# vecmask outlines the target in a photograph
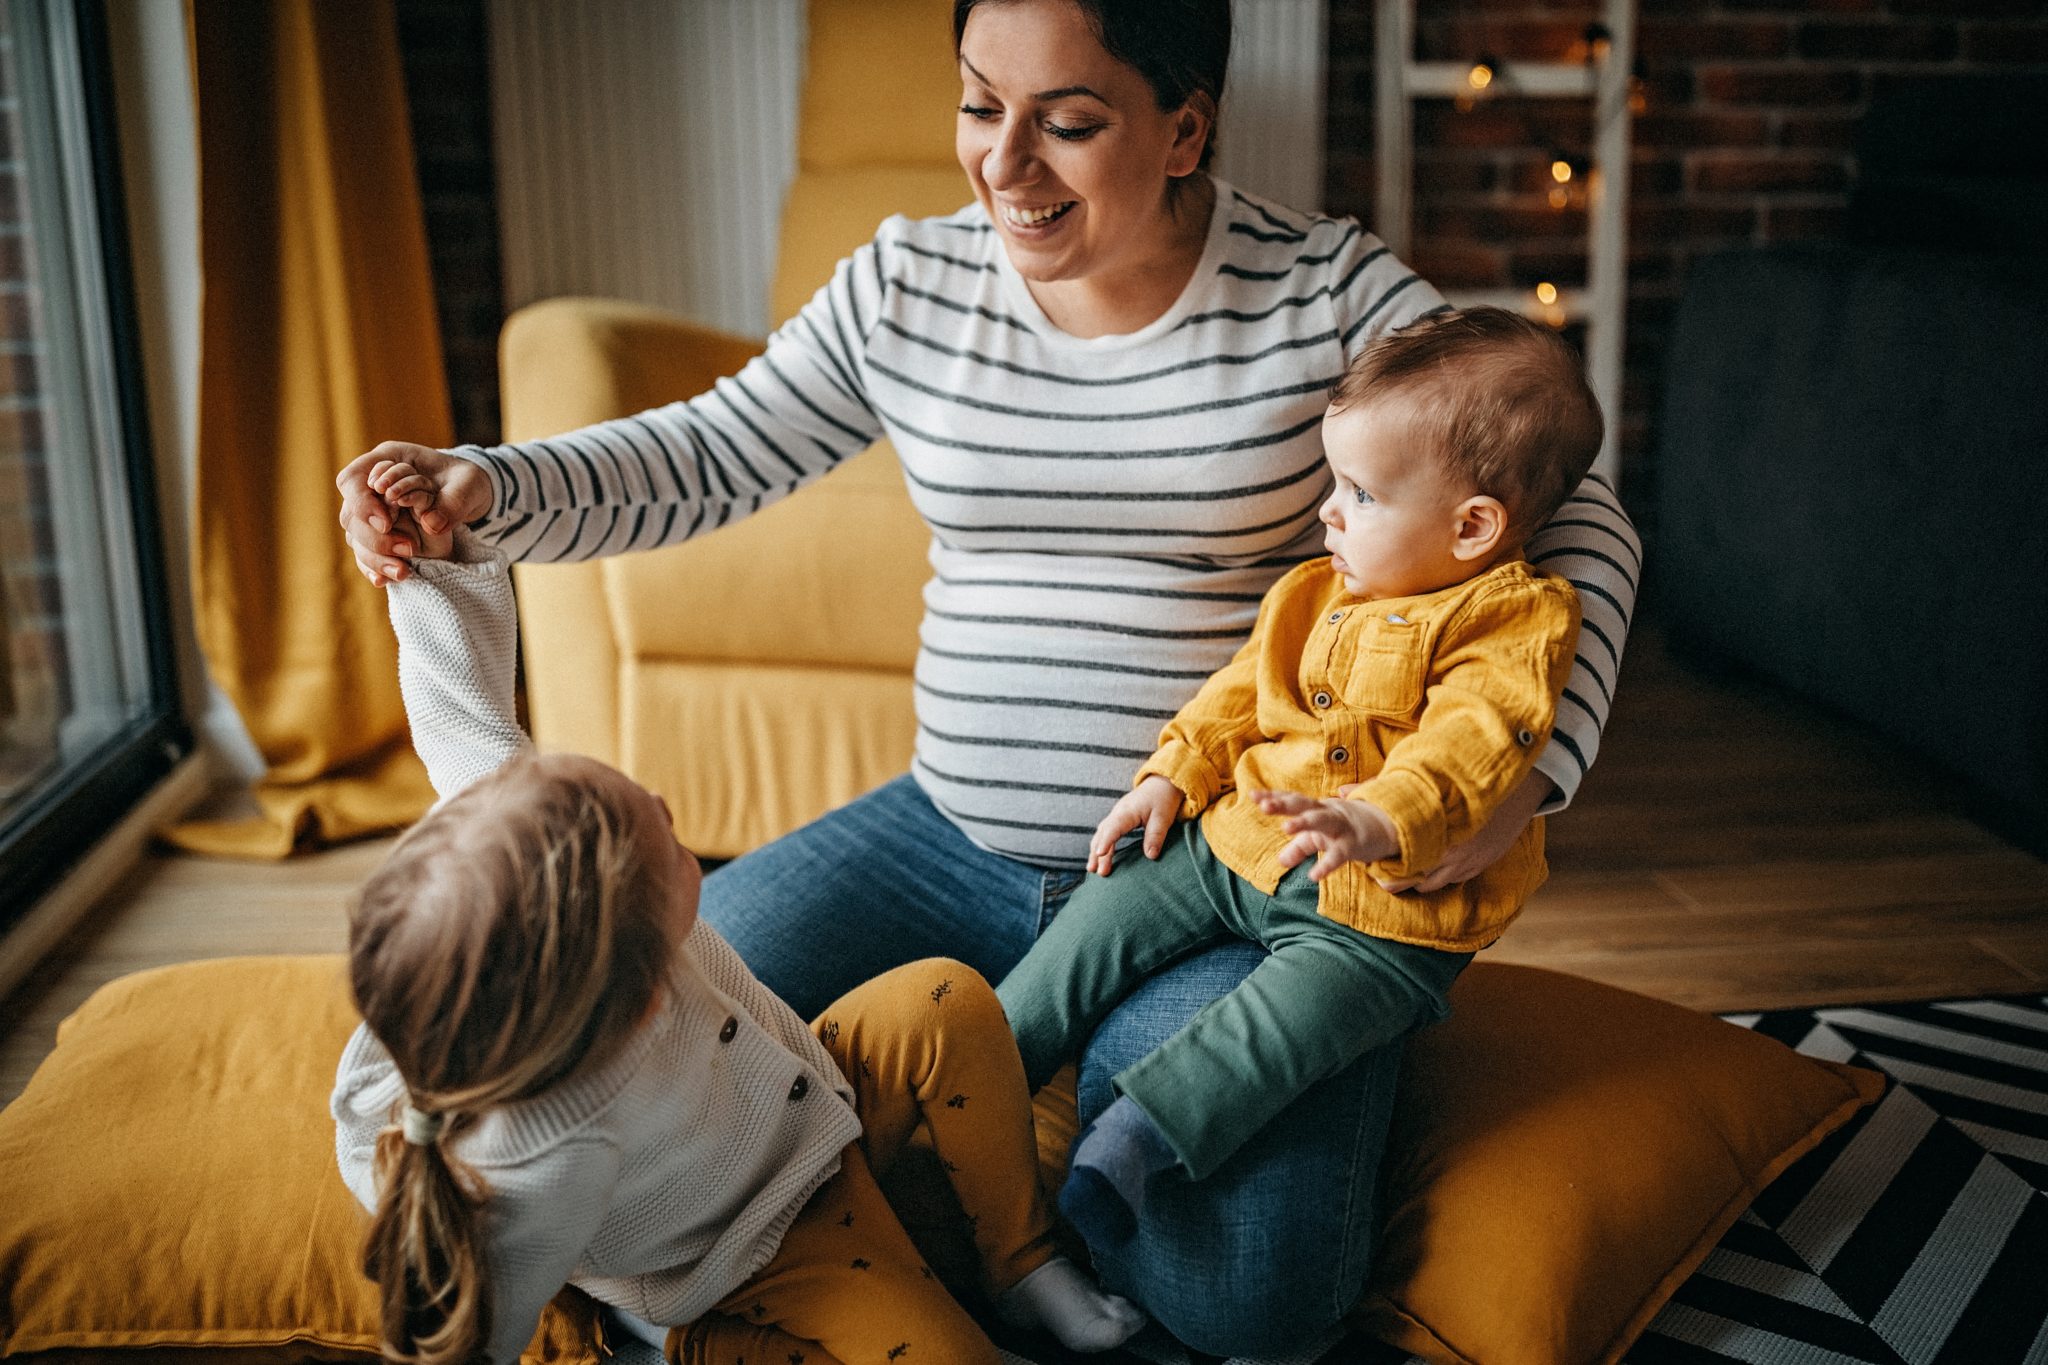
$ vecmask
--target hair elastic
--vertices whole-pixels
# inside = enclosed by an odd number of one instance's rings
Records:
[[[402,1110],[401,1125],[404,1139],[407,1143],[418,1146],[431,1146],[439,1137],[445,1125],[445,1114],[424,1112],[408,1101]]]

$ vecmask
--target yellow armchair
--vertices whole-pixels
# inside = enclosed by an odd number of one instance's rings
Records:
[[[670,800],[680,839],[704,855],[730,858],[770,840],[906,770],[915,736],[910,694],[929,533],[909,503],[894,454],[883,441],[813,485],[739,523],[679,547],[585,564],[519,566],[517,578],[530,725],[542,749],[585,753],[615,764]],[[952,90],[958,86],[946,0],[810,0],[808,65],[800,112],[798,170],[785,204],[771,313],[790,317],[889,214],[931,215],[956,210],[971,193],[952,155]],[[759,353],[759,343],[700,327],[654,309],[615,301],[567,298],[523,308],[505,324],[500,359],[506,440],[539,438],[697,394]]]

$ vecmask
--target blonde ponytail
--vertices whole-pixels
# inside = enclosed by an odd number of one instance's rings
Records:
[[[575,1071],[611,1056],[646,1014],[677,946],[667,864],[641,856],[653,799],[589,760],[528,757],[513,761],[440,807],[402,838],[359,895],[350,915],[350,979],[355,1002],[371,1032],[389,1052],[418,1110],[380,1132],[373,1160],[379,1199],[364,1252],[364,1271],[381,1286],[384,1358],[404,1365],[469,1365],[489,1344],[493,1308],[487,1260],[484,1180],[453,1154],[460,1138],[494,1108],[541,1093]]]
[[[476,1174],[451,1157],[445,1144],[459,1128],[451,1123],[437,1139],[422,1145],[409,1141],[396,1125],[380,1133],[375,1152],[375,1180],[381,1195],[365,1245],[364,1270],[380,1286],[383,1356],[395,1365],[465,1365],[484,1351],[491,1328],[491,1291],[482,1222],[486,1191]]]

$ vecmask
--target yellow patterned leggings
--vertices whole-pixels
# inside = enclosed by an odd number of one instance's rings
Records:
[[[950,960],[932,959],[897,968],[851,991],[824,1011],[811,1026],[853,1086],[864,1136],[844,1153],[842,1169],[805,1204],[769,1265],[695,1324],[670,1331],[666,1355],[678,1365],[998,1365],[992,1343],[926,1265],[877,1185],[923,1123],[968,1221],[989,1291],[1006,1289],[1052,1257],[1051,1215],[1040,1186],[1029,1096],[1016,1045],[993,990],[972,968]]]

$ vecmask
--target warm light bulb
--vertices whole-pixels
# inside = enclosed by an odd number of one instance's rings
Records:
[[[1484,61],[1474,62],[1468,71],[1467,80],[1469,86],[1474,90],[1484,90],[1492,83],[1495,74],[1493,68]]]
[[[1568,206],[1570,201],[1570,192],[1563,185],[1556,185],[1549,190],[1548,197],[1549,205],[1555,209],[1562,209]]]
[[[1558,301],[1559,293],[1555,285],[1546,281],[1538,284],[1535,288],[1535,294],[1539,302],[1546,306],[1554,305]]]
[[[1573,178],[1573,169],[1569,159],[1557,158],[1550,163],[1550,172],[1552,179],[1560,185],[1568,183]]]

